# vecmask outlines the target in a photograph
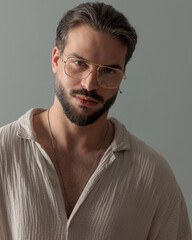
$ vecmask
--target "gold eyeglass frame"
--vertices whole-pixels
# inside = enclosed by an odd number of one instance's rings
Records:
[[[66,62],[67,64],[68,59],[72,58],[83,61],[89,65],[96,66],[97,68],[97,81],[100,86],[108,89],[115,89],[119,87],[122,80],[126,80],[126,78],[125,74],[122,70],[108,66],[104,65],[102,65],[95,63],[89,61],[83,58],[72,56],[68,56],[66,60],[61,59],[61,60],[65,65],[66,67]],[[117,87],[108,87],[101,85],[99,80],[98,77],[99,73],[98,75],[98,69],[102,67],[105,67],[111,69],[112,69],[121,73],[122,73],[123,78],[122,79]],[[67,73],[65,68],[64,66],[64,71],[66,75],[72,78],[77,79],[79,79],[72,76]],[[86,77],[84,78],[88,77],[91,72],[91,70]]]

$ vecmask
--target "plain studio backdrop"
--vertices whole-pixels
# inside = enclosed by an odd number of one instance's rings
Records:
[[[184,195],[187,205],[191,222],[192,222],[192,178],[191,174],[192,166],[192,78],[192,13],[192,0],[187,0],[112,0],[103,2],[110,4],[125,14],[136,29],[138,34],[138,44],[126,72],[127,80],[123,82],[121,89],[123,93],[119,95],[115,104],[110,111],[110,115],[118,118],[127,128],[130,132],[138,137],[164,156],[171,166]],[[54,76],[51,70],[51,56],[55,41],[55,33],[57,25],[64,12],[82,2],[78,0],[65,1],[57,0],[35,0],[31,1],[25,0],[0,0],[0,119],[0,127],[16,119],[32,107],[40,107],[47,108],[53,103],[53,96]]]

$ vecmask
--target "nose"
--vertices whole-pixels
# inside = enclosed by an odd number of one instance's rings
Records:
[[[92,68],[92,72],[91,70],[87,77],[82,79],[81,82],[82,87],[88,91],[95,90],[96,90],[100,87],[99,86],[97,79],[97,70],[95,67],[93,70]]]

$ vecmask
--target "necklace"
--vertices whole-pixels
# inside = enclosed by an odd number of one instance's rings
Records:
[[[61,180],[62,187],[64,196],[65,196],[66,203],[70,213],[71,213],[73,208],[72,207],[69,200],[65,185],[61,170],[61,168],[57,157],[56,146],[57,144],[54,135],[53,135],[51,126],[50,121],[49,115],[50,109],[48,109],[47,114],[47,118],[49,133],[51,141],[52,149],[53,151],[56,164],[56,166],[59,176]],[[106,142],[109,129],[109,123],[107,123],[107,126],[104,137],[103,138],[100,145],[99,144],[98,152],[94,161],[93,162],[92,166],[88,174],[88,176],[87,180],[84,184],[83,188],[81,189],[85,189],[84,188],[94,171],[94,169],[96,165],[99,161],[102,153],[103,152],[102,149],[104,146],[105,142]]]

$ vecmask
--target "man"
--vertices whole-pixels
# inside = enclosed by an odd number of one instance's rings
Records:
[[[66,13],[60,22],[57,31],[56,44],[52,56],[52,68],[55,75],[55,101],[49,110],[41,109],[32,109],[18,120],[0,129],[0,199],[1,203],[0,212],[0,239],[16,240],[50,240],[62,239],[83,240],[145,240],[162,240],[191,239],[191,233],[185,203],[179,187],[166,161],[158,154],[134,136],[130,134],[118,120],[107,118],[109,109],[115,101],[121,82],[125,77],[125,67],[132,55],[137,41],[137,34],[123,15],[110,6],[100,3],[84,3]]]

